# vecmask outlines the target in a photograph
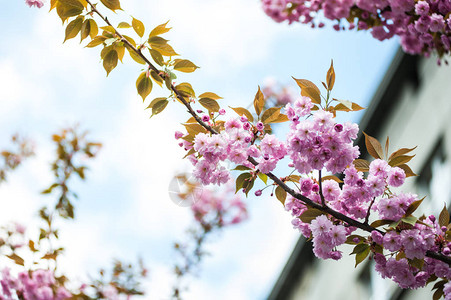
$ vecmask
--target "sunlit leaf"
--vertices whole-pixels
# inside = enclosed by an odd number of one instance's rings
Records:
[[[207,109],[212,112],[218,112],[220,108],[220,107],[216,100],[215,100],[208,98],[203,98],[199,100],[199,102],[200,104]]]
[[[120,1],[118,0],[101,0],[102,4],[106,5],[105,6],[113,11],[120,9],[121,9],[120,5]]]
[[[71,39],[78,35],[82,27],[84,17],[80,16],[78,16],[78,17],[69,23],[66,28],[65,33],[65,37],[64,42],[69,39]]]
[[[450,216],[445,203],[444,207],[441,212],[439,216],[439,217],[438,221],[440,226],[448,226],[450,218]]]
[[[237,107],[235,108],[228,106],[233,110],[240,116],[245,115],[247,117],[248,121],[253,122],[253,117],[251,113],[246,109],[242,107]]]
[[[324,214],[323,212],[317,209],[313,208],[309,208],[301,214],[300,218],[302,222],[307,223],[311,223],[311,221],[315,219],[319,216]]]
[[[280,114],[281,107],[277,108],[275,107],[271,107],[264,111],[261,118],[261,121],[268,124],[272,122],[277,119]]]
[[[158,26],[153,29],[149,35],[149,38],[168,32],[171,28],[167,28],[166,26],[169,21],[166,22],[166,23],[158,25]]]
[[[153,60],[159,65],[162,66],[164,65],[164,61],[163,57],[160,52],[157,51],[153,49],[149,49],[149,51]]]
[[[293,78],[301,89],[301,95],[304,96],[308,97],[311,99],[313,103],[320,104],[321,102],[321,94],[319,88],[312,82],[308,80],[304,79],[297,79],[293,77]]]
[[[138,36],[143,37],[143,36],[145,32],[145,28],[143,23],[139,20],[132,17],[132,26],[135,31],[138,35]]]
[[[132,27],[129,23],[125,22],[120,22],[117,27],[120,28],[128,28]]]
[[[198,96],[200,98],[208,98],[216,100],[223,99],[223,98],[214,93],[210,92],[205,92]]]
[[[153,105],[152,110],[152,116],[153,116],[160,113],[165,109],[168,104],[169,101],[167,100],[161,100]]]
[[[276,197],[282,204],[283,205],[285,204],[285,200],[286,200],[287,193],[284,189],[279,186],[277,186],[276,190],[275,188],[275,193]]]
[[[199,67],[195,65],[195,64],[188,60],[180,60],[174,65],[174,69],[183,72],[190,73],[195,71]]]

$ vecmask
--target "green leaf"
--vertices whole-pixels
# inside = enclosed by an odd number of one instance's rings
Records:
[[[361,251],[357,252],[356,255],[355,259],[356,261],[355,267],[361,263],[363,261],[364,261],[369,254],[370,252],[370,246],[366,244],[363,244],[365,246],[366,247],[360,247],[362,248]],[[361,246],[362,244],[360,244],[355,247]]]
[[[390,220],[377,220],[373,222],[369,225],[372,227],[376,228],[381,226],[388,225],[394,223]]]
[[[103,64],[104,68],[106,71],[108,76],[111,71],[117,66],[118,60],[118,54],[116,50],[112,49],[106,54],[103,60]]]
[[[120,5],[120,1],[118,0],[101,0],[102,4],[113,11],[120,9],[121,9]]]
[[[382,147],[378,140],[368,135],[364,132],[363,133],[365,137],[365,142],[367,150],[370,155],[376,159],[383,159],[383,152]]]
[[[277,108],[275,107],[271,107],[273,108],[269,108],[263,112],[261,119],[262,122],[266,124],[272,123],[274,120],[278,120],[277,119],[280,114],[281,107]]]
[[[426,197],[424,197],[420,200],[414,201],[408,208],[406,211],[405,215],[408,216],[410,215],[417,210],[417,209],[424,199]]]
[[[157,36],[164,33],[168,32],[171,28],[167,28],[166,25],[167,25],[169,21],[166,22],[166,23],[158,25],[158,26],[153,29],[149,35],[149,39],[154,36]]]
[[[348,236],[345,242],[347,244],[355,245],[359,244],[364,241],[365,241],[365,238],[359,235],[352,235]],[[358,240],[358,242],[355,242],[354,239],[357,238]]]
[[[153,49],[149,49],[150,54],[152,58],[158,65],[163,66],[164,64],[164,60],[162,55],[157,51]]]
[[[195,97],[195,93],[190,83],[185,82],[180,84],[175,87],[178,92],[184,97],[188,97],[190,96]]]
[[[174,69],[182,72],[189,73],[193,72],[199,67],[195,65],[195,64],[188,60],[180,60],[174,65]]]
[[[323,212],[317,209],[313,208],[309,208],[309,209],[303,212],[299,218],[300,218],[302,222],[307,223],[311,223],[311,221],[315,219],[319,216],[324,214]]]
[[[145,60],[132,49],[131,50],[128,46],[127,49],[131,58],[135,61],[141,64],[146,64]]]
[[[129,23],[125,22],[120,22],[117,27],[120,28],[128,28],[132,27]]]
[[[254,119],[253,118],[252,114],[246,109],[242,107],[237,107],[235,108],[228,106],[233,110],[240,116],[245,115],[247,117],[248,121],[253,122]]]
[[[152,107],[152,113],[151,117],[162,112],[166,107],[169,102],[170,101],[166,100],[167,99],[156,102]]]
[[[244,184],[247,179],[251,178],[252,175],[249,173],[241,173],[236,180],[236,193],[241,189],[243,188]]]
[[[259,85],[258,88],[258,90],[255,96],[253,104],[254,104],[254,108],[257,115],[258,116],[259,116],[263,108],[264,108],[265,102],[264,96],[260,89]]]
[[[132,17],[132,24],[133,28],[138,35],[138,36],[143,37],[143,36],[145,32],[145,27],[143,23],[139,20]]]
[[[333,88],[335,81],[335,72],[333,66],[333,59],[331,62],[331,65],[327,73],[326,80],[328,89],[330,92]]]
[[[301,89],[301,95],[304,96],[309,97],[312,101],[313,103],[320,104],[321,102],[321,94],[319,89],[315,84],[308,80],[304,79],[297,79],[293,77],[292,77],[296,82]]]
[[[91,39],[95,38],[97,35],[99,30],[98,29],[98,28],[97,24],[94,19],[89,19],[88,22],[89,20],[90,28],[90,35]]]
[[[413,216],[406,216],[408,217],[404,217],[400,220],[403,222],[409,224],[413,226],[415,225],[418,219],[417,217]]]
[[[147,76],[147,72],[142,72],[139,76],[136,82],[136,86],[138,94],[142,97],[143,101],[144,101],[147,96],[151,93],[152,87],[152,83],[151,79]]]
[[[239,165],[237,166],[233,169],[231,170],[245,171],[250,170],[252,169],[243,165]]]
[[[76,0],[65,0],[63,1],[58,1],[56,5],[57,14],[61,19],[64,22],[67,18],[80,15],[83,11],[83,5]]]
[[[81,39],[80,43],[82,41],[90,35],[91,25],[89,21],[91,19],[86,19],[83,23],[81,27]]]
[[[152,108],[156,103],[163,100],[167,100],[167,98],[165,97],[160,97],[153,99],[149,105],[146,109]]]
[[[104,36],[97,36],[91,40],[92,41],[85,46],[91,48],[94,47],[95,47],[99,45],[103,44],[106,39]]]
[[[152,71],[151,69],[150,74],[152,78],[161,88],[163,83],[164,82],[162,78],[153,70]]]
[[[276,197],[282,204],[283,206],[285,203],[285,199],[286,201],[287,194],[285,190],[279,186],[277,186],[277,188],[275,190]]]
[[[450,216],[445,203],[444,207],[441,212],[439,216],[439,217],[438,221],[440,226],[448,226],[450,218]]]
[[[255,180],[255,178],[251,177],[253,178],[249,178],[251,179],[247,181],[244,181],[243,185],[243,189],[245,189],[245,191],[244,191],[246,195],[247,196],[249,192],[253,188]]]
[[[67,26],[65,32],[65,38],[63,44],[66,40],[70,39],[75,38],[73,37],[77,36],[81,29],[83,24],[83,21],[84,17],[80,16],[78,16],[75,20],[71,21]]]
[[[216,100],[215,100],[208,98],[203,98],[199,100],[199,103],[205,108],[212,112],[218,112],[220,108],[220,107]]]
[[[206,92],[199,95],[199,98],[209,98],[215,100],[223,99],[223,98],[214,93],[210,92]]]

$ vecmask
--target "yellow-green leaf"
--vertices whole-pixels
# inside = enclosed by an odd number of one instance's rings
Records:
[[[80,15],[83,11],[83,5],[77,1],[76,0],[72,0],[65,3],[61,2],[63,1],[58,1],[56,4],[56,10],[58,15],[61,19],[63,22],[68,19],[67,18]],[[77,3],[81,4],[79,5],[81,6],[77,6]],[[67,3],[71,3],[72,4],[67,4]]]
[[[264,106],[265,102],[264,96],[260,89],[260,87],[258,87],[258,90],[255,96],[253,104],[254,104],[254,108],[257,115],[258,116],[259,116]]]
[[[116,50],[112,49],[106,54],[103,60],[103,64],[104,68],[106,71],[108,76],[111,71],[117,66],[118,60],[118,54]]]
[[[165,97],[160,97],[153,99],[149,105],[146,109],[152,108],[155,104],[163,100],[167,100],[167,98]]]
[[[287,194],[285,190],[279,186],[277,186],[277,188],[275,190],[276,197],[284,206],[286,198]]]
[[[84,17],[80,16],[78,16],[75,20],[71,21],[67,26],[65,32],[65,37],[64,42],[69,39],[71,39],[78,35],[82,27]]]
[[[154,81],[161,87],[162,87],[163,81],[163,79],[153,70],[151,70],[150,73],[151,76]]]
[[[242,188],[244,187],[242,186],[247,186],[247,183],[249,179],[250,179],[252,175],[249,173],[241,173],[236,180],[236,193]]]
[[[208,98],[216,100],[223,99],[223,98],[214,93],[210,92],[206,92],[199,95],[199,98]]]
[[[159,65],[162,66],[164,65],[164,61],[163,57],[160,52],[157,51],[153,49],[149,49],[149,51],[153,60]]]
[[[132,49],[131,50],[128,46],[127,49],[131,58],[135,61],[141,64],[146,64],[145,60]]]
[[[102,4],[113,11],[120,9],[121,9],[120,5],[120,1],[118,0],[101,0]]]
[[[181,83],[175,87],[178,92],[184,97],[186,97],[190,96],[195,97],[195,93],[190,83],[184,82],[185,83]]]
[[[147,76],[147,72],[142,72],[139,76],[136,82],[136,86],[138,94],[142,97],[143,101],[144,101],[147,96],[151,93],[152,87],[152,83],[151,79]]]
[[[304,96],[309,97],[312,101],[313,103],[320,104],[321,102],[321,94],[319,89],[315,84],[308,80],[304,79],[297,79],[293,77],[293,78],[301,89],[301,95]]]
[[[152,110],[152,116],[160,113],[165,109],[169,101],[167,100],[160,100],[153,105]]]
[[[139,20],[132,17],[132,24],[133,28],[137,34],[142,38],[145,32],[145,27],[143,23]]]
[[[91,25],[89,21],[91,19],[86,19],[83,23],[81,27],[81,39],[80,43],[82,41],[90,35],[91,28]]]
[[[83,4],[80,1],[76,0],[58,0],[58,2],[68,9],[70,9],[83,10],[84,8]]]
[[[88,22],[89,20],[90,30],[90,35],[91,39],[92,39],[97,36],[98,32],[98,28],[97,24],[94,19],[89,19]]]
[[[249,122],[253,122],[253,117],[251,113],[246,109],[242,107],[237,107],[235,108],[228,106],[233,110],[240,116],[245,115],[247,118]]]
[[[180,60],[174,65],[174,69],[183,72],[190,73],[195,71],[199,67],[195,65],[195,64],[188,60]]]
[[[208,98],[203,98],[199,100],[199,103],[205,108],[212,112],[218,112],[220,108],[220,107],[216,100],[215,100]]]
[[[158,25],[158,26],[153,29],[149,35],[149,38],[168,32],[171,28],[167,28],[166,26],[169,21],[166,22],[166,23]]]
[[[128,28],[132,27],[129,23],[125,22],[120,22],[117,27],[120,28]]]
[[[161,54],[165,56],[174,56],[178,55],[170,45],[166,43],[162,44],[156,43],[150,43],[151,48],[157,51]]]
[[[324,214],[323,212],[317,209],[313,208],[309,208],[309,209],[303,212],[299,218],[300,218],[302,222],[307,223],[311,223],[311,221],[315,219],[319,216]]]
[[[85,46],[88,47],[95,47],[99,45],[103,44],[103,42],[107,39],[103,36],[97,36],[90,41],[92,42],[90,42]]]

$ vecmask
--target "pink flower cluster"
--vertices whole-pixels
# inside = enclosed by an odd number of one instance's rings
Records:
[[[0,295],[0,299],[10,300],[14,299],[37,300],[57,300],[68,299],[72,297],[72,294],[68,292],[65,288],[60,286],[56,290],[55,286],[56,282],[53,272],[46,270],[38,270],[27,272],[20,272],[16,278],[12,276],[8,268],[4,268],[2,271],[2,276],[0,282],[2,290],[2,294]],[[56,292],[54,292],[55,288]]]
[[[349,25],[349,29],[371,30],[371,34],[378,40],[389,39],[396,35],[400,37],[402,46],[405,51],[412,54],[422,54],[429,56],[434,49],[440,56],[450,53],[451,35],[451,2],[447,0],[422,0],[418,1],[410,0],[290,0],[262,0],[263,11],[277,22],[300,22],[320,27],[324,26],[324,22],[315,21],[321,11],[328,20],[339,20],[334,27],[337,31],[345,28],[341,25],[340,20],[352,20]]]
[[[247,219],[248,216],[246,206],[239,196],[235,195],[232,187],[226,187],[226,190],[219,193],[209,189],[203,189],[201,193],[198,193],[196,200],[191,207],[194,216],[197,221],[204,224],[214,221],[217,225],[221,227],[234,224],[238,224]]]
[[[43,7],[44,3],[42,0],[25,0],[26,4],[31,7],[35,6],[39,8]]]
[[[314,252],[316,256],[320,258],[325,259],[331,258],[335,260],[339,260],[342,256],[341,251],[336,250],[336,247],[342,244],[346,241],[347,232],[344,226],[340,225],[334,225],[325,215],[321,215],[311,222],[310,227],[313,237]]]
[[[383,278],[390,278],[397,283],[402,288],[415,288],[424,287],[428,279],[432,276],[451,279],[451,270],[447,264],[442,262],[425,256],[427,250],[441,252],[448,256],[451,252],[450,248],[451,243],[446,243],[444,237],[446,232],[446,228],[441,228],[438,224],[433,216],[423,220],[425,225],[416,223],[412,229],[402,230],[401,232],[389,231],[383,235],[379,233],[372,234],[373,242],[384,246],[387,250],[391,252],[391,257],[387,259],[382,253],[377,253],[373,256],[376,263],[376,270],[380,273]],[[424,264],[421,269],[412,266],[408,264],[408,259],[424,259]],[[393,256],[401,250],[405,255],[405,258],[397,259]],[[451,296],[450,291],[445,289],[446,300]]]
[[[355,159],[359,156],[358,147],[353,146],[352,141],[357,137],[358,127],[356,124],[346,123],[344,125],[336,123],[331,113],[321,110],[313,113],[313,118],[301,121],[300,118],[310,114],[310,110],[312,106],[311,100],[307,97],[303,97],[294,103],[293,108],[289,103],[286,107],[288,117],[292,120],[287,140],[288,153],[296,170],[302,174],[307,174],[314,170],[320,170],[324,168],[333,173],[337,173],[341,172]]]

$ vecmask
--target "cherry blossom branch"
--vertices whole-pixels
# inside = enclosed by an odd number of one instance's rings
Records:
[[[334,210],[326,205],[322,196],[323,205],[318,204],[310,199],[292,189],[276,176],[272,172],[264,173],[290,195],[311,207],[317,209],[334,217],[346,223],[350,226],[353,226],[368,232],[376,231],[383,234],[383,232],[371,226],[367,222],[360,222],[349,217],[339,212]],[[160,72],[142,53],[141,51],[134,46],[118,32],[118,30],[114,28],[107,18],[103,16],[89,0],[86,0],[91,7],[93,12],[94,12],[108,25],[113,27],[117,35],[123,43],[145,61],[149,68],[156,72],[161,79],[165,80],[165,75]],[[189,114],[204,128],[214,135],[219,133],[209,125],[202,121],[201,117],[194,111],[189,102],[188,103],[178,90],[171,83],[171,89],[177,97],[187,109]],[[426,256],[439,260],[451,265],[451,257],[446,256],[437,252],[427,251]],[[255,167],[259,164],[251,157],[248,157],[248,161],[252,163]],[[322,192],[320,186],[320,194]]]
[[[122,42],[126,44],[128,48],[135,52],[135,53],[145,61],[149,68],[156,72],[160,78],[164,81],[165,77],[148,59],[145,55],[143,55],[140,49],[138,49],[134,46],[111,24],[107,18],[103,16],[89,0],[86,0],[91,7],[93,12],[94,12],[109,26],[114,28],[115,32]],[[171,89],[175,94],[176,96],[188,110],[188,111],[195,119],[198,123],[206,129],[213,134],[219,133],[209,125],[202,121],[202,120],[196,113],[191,106],[174,86],[175,85],[171,84]]]

